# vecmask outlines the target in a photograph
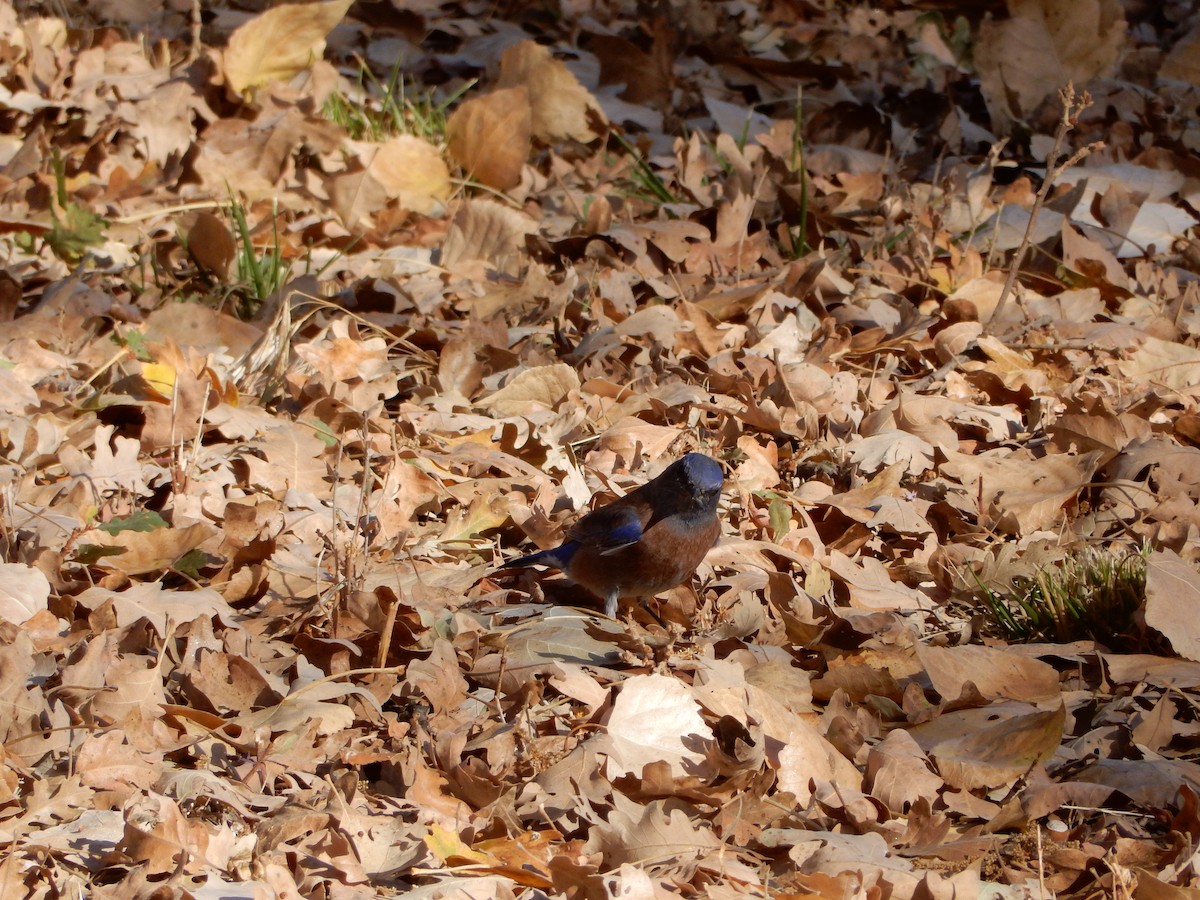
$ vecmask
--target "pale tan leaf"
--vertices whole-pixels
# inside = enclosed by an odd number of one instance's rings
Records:
[[[97,567],[114,569],[131,575],[162,572],[171,567],[189,552],[197,548],[214,536],[218,531],[207,523],[200,522],[181,528],[161,527],[148,532],[125,531],[113,534],[100,530],[93,530],[81,536],[81,544],[122,549],[121,554],[101,557],[96,563]]]
[[[871,795],[883,802],[894,813],[899,814],[922,797],[934,797],[943,786],[943,780],[933,772],[931,764],[914,740],[906,731],[898,729],[889,733],[880,743],[871,748],[868,757],[866,773]]]
[[[948,702],[957,701],[969,682],[987,699],[1001,698],[1037,702],[1053,701],[1057,706],[1061,696],[1058,674],[1050,664],[1001,649],[975,646],[939,647],[917,644],[917,654],[926,671],[935,690]]]
[[[1154,384],[1166,385],[1177,390],[1186,391],[1200,384],[1200,349],[1175,342],[1148,337],[1118,367],[1129,378]]]
[[[469,268],[471,263],[484,262],[500,271],[516,274],[520,267],[526,235],[536,233],[538,226],[534,220],[520,211],[489,200],[470,199],[462,204],[455,216],[443,248],[443,265],[450,269]]]
[[[449,171],[437,148],[427,141],[413,135],[399,135],[382,144],[368,163],[368,172],[381,186],[387,199],[398,200],[402,208],[425,214],[432,212],[450,195]]]
[[[124,591],[118,592],[99,587],[92,587],[78,595],[77,602],[88,609],[96,609],[106,602],[112,602],[118,623],[125,627],[143,618],[161,635],[169,634],[169,627],[188,623],[200,617],[215,617],[225,622],[227,626],[234,626],[234,612],[218,593],[210,588],[184,592],[166,590],[157,582],[135,583]]]
[[[371,218],[393,201],[403,210],[423,214],[437,213],[450,194],[449,170],[435,147],[422,139],[408,135],[400,135],[382,144],[356,144],[360,156],[348,170],[329,179],[327,183],[331,202],[345,225],[350,228],[365,226]]]
[[[666,762],[674,776],[703,775],[711,771],[704,748],[714,738],[711,730],[700,715],[698,704],[686,687],[674,678],[658,675],[643,675],[629,679],[623,684],[608,720],[604,744],[609,760],[606,769],[610,778],[626,773],[641,774],[645,766],[659,762]]]
[[[828,784],[852,791],[858,791],[862,785],[862,775],[829,740],[810,724],[797,719],[788,733],[778,754],[778,789],[795,795],[798,803],[806,805],[815,792]]]
[[[1003,20],[984,19],[974,55],[985,100],[994,122],[1003,126],[1032,112],[1042,100],[1072,80],[1080,88],[1093,78],[1110,70],[1116,63],[1125,37],[1126,25],[1119,0],[1083,0],[1066,4],[1058,0],[1009,0],[1010,17]]]
[[[579,377],[573,367],[561,363],[525,370],[519,373],[507,384],[492,394],[478,401],[477,405],[485,409],[491,409],[497,416],[505,417],[523,415],[531,406],[554,410],[573,393],[580,391]]]
[[[286,81],[305,69],[323,55],[326,35],[342,20],[354,0],[327,0],[323,2],[307,4],[280,4],[242,25],[232,34],[223,56],[225,78],[231,89],[238,94],[271,81]]]
[[[47,609],[50,592],[50,584],[45,575],[38,569],[22,563],[1,563],[0,568],[0,618],[16,625],[22,625],[40,611]]]
[[[1193,566],[1183,561],[1175,551],[1158,550],[1147,559],[1145,620],[1147,624],[1164,635],[1178,654],[1192,661],[1200,661],[1200,618],[1196,615],[1200,607],[1200,575]]]
[[[552,56],[550,49],[530,40],[524,40],[505,51],[501,61],[500,88],[524,86],[528,91],[532,115],[532,134],[539,140],[549,143],[566,139],[588,142],[599,136],[607,121],[597,102],[563,63]]]
[[[1063,705],[1051,710],[1038,710],[1014,705],[1012,715],[1003,715],[1000,703],[985,707],[944,715],[940,719],[953,718],[942,732],[952,736],[929,745],[926,737],[935,731],[919,725],[909,731],[937,764],[938,770],[948,784],[961,789],[972,790],[1002,786],[1029,772],[1034,764],[1047,761],[1057,749],[1062,738],[1066,713]]]

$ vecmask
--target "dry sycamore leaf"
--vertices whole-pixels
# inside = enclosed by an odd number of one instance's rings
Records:
[[[280,4],[244,24],[233,33],[223,55],[224,75],[231,89],[240,96],[251,89],[272,81],[286,81],[307,68],[324,53],[325,37],[344,17],[354,0],[329,0],[310,4]]]
[[[595,99],[579,82],[562,61],[554,58],[548,48],[528,39],[506,50],[501,60],[501,73],[498,83],[500,88],[523,86],[527,89],[532,113],[532,135],[547,144],[567,139],[588,142],[600,136],[606,120]]]
[[[468,174],[482,183],[501,191],[509,190],[520,183],[522,170],[531,150],[532,116],[528,89],[522,85],[510,88],[501,88],[483,96],[468,100],[458,107],[447,122],[446,131],[449,152]]]

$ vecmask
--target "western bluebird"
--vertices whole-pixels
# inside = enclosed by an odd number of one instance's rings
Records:
[[[586,514],[568,532],[561,546],[508,561],[502,568],[542,565],[559,568],[574,582],[605,601],[605,615],[615,618],[619,598],[648,597],[680,584],[692,574],[719,537],[720,528],[716,510],[723,483],[723,472],[716,461],[700,453],[689,453],[670,465],[656,478],[610,504]]]

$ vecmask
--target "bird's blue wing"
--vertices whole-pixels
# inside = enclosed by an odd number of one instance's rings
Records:
[[[644,523],[638,510],[619,502],[594,511],[583,518],[569,531],[568,538],[581,545],[593,548],[601,553],[610,553],[640,540],[644,532]]]

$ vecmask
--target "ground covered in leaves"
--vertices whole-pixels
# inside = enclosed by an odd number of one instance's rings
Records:
[[[22,5],[0,0],[0,451],[0,893],[5,897],[468,897],[1186,897],[1200,887],[1200,514],[1200,245],[1193,239],[1200,202],[1200,35],[1189,4],[1059,0],[862,5],[795,0],[328,3],[63,1]],[[494,572],[504,558],[553,543],[588,506],[630,490],[688,449],[709,453],[727,468],[721,539],[691,582],[612,621],[562,579]]]

